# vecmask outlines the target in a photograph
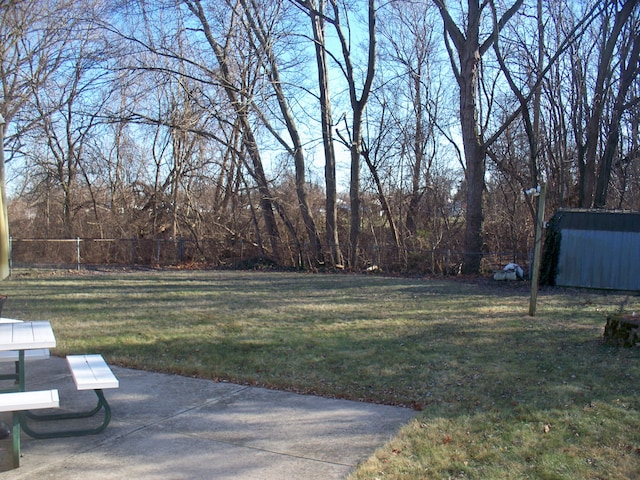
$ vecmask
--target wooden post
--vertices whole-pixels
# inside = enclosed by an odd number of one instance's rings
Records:
[[[544,221],[545,202],[546,192],[546,185],[544,182],[541,186],[538,198],[537,213],[535,232],[534,250],[531,281],[531,293],[529,309],[529,316],[535,316],[537,300],[540,266],[541,254],[542,232]]]

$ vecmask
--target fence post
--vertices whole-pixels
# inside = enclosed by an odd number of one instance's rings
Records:
[[[78,236],[76,239],[76,244],[77,262],[77,271],[81,270],[80,269],[81,256],[80,255],[80,239]]]
[[[178,263],[182,263],[184,260],[185,240],[183,236],[179,237],[178,252]]]
[[[445,274],[447,277],[450,273],[451,261],[451,250],[449,249],[447,249],[446,254],[446,269]]]

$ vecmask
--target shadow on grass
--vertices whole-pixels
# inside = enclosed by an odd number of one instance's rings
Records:
[[[271,336],[257,335],[253,338],[241,327],[228,327],[216,336],[185,332],[176,338],[145,339],[139,334],[132,339],[96,345],[97,349],[121,365],[255,385],[340,398],[407,406],[422,410],[433,404],[443,403],[463,406],[466,411],[509,408],[523,403],[542,410],[574,404],[587,405],[593,401],[612,402],[626,392],[635,392],[634,381],[640,373],[636,365],[637,351],[610,347],[602,343],[599,330],[595,327],[573,329],[556,321],[543,327],[530,325],[534,320],[522,320],[522,325],[496,328],[494,320],[478,324],[449,321],[426,321],[420,326],[411,326],[412,334],[368,334],[361,339],[360,332],[340,332],[289,331],[287,327],[277,327]]]
[[[51,318],[59,340],[58,353],[94,351],[123,366],[348,399],[413,407],[423,413],[397,440],[401,445],[388,448],[410,452],[412,477],[391,469],[389,476],[397,478],[447,478],[471,471],[476,478],[623,478],[635,468],[640,472],[640,415],[640,372],[637,349],[618,349],[601,343],[606,315],[624,305],[640,311],[638,297],[547,288],[541,291],[537,317],[527,317],[528,293],[526,284],[502,286],[400,278],[236,272],[172,272],[163,274],[37,279],[8,284],[7,316],[14,309],[25,318]],[[395,463],[386,449],[384,466],[373,462],[373,469],[384,471]]]

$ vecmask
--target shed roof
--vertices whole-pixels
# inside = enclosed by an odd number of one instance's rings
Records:
[[[561,230],[617,231],[620,232],[640,232],[640,212],[615,210],[598,210],[576,209],[559,209],[554,216],[557,228]]]

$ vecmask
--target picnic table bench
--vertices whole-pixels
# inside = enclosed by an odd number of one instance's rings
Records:
[[[13,466],[19,466],[20,452],[20,440],[21,430],[20,417],[16,412],[27,410],[49,408],[57,408],[59,405],[59,398],[57,389],[52,390],[34,391],[24,391],[0,393],[0,412],[13,412],[12,438]]]
[[[11,392],[0,394],[0,412],[17,411],[27,409],[57,408],[59,405],[59,397],[57,388],[52,390]]]
[[[109,424],[111,417],[111,408],[104,395],[103,389],[119,388],[119,382],[103,358],[101,354],[89,354],[87,355],[67,355],[67,362],[77,390],[93,390],[98,399],[96,406],[92,409],[86,411],[43,414],[38,414],[26,411],[21,413],[23,417],[22,429],[31,437],[40,439],[49,438],[57,438],[101,433]],[[38,431],[33,429],[27,419],[38,421],[55,421],[88,418],[97,414],[103,409],[103,420],[97,427],[65,430],[47,431]]]

